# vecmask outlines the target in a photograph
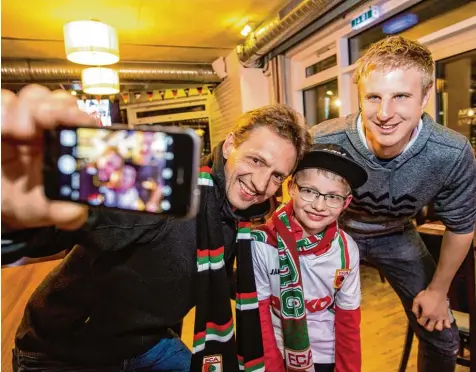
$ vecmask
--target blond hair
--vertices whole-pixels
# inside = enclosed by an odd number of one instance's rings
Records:
[[[431,53],[428,48],[418,42],[399,36],[391,36],[373,44],[357,62],[357,67],[354,72],[353,79],[354,83],[359,84],[361,78],[367,76],[372,70],[376,70],[386,72],[391,70],[400,69],[406,70],[412,68],[416,68],[421,74],[421,84],[423,94],[426,94],[433,83],[434,64]]]
[[[301,160],[305,152],[309,149],[311,142],[311,138],[305,121],[302,116],[289,106],[282,104],[272,104],[245,113],[240,117],[236,126],[232,132],[234,136],[235,146],[238,146],[246,140],[252,130],[264,126],[269,128],[281,137],[290,141],[295,146],[297,153],[297,160]]]

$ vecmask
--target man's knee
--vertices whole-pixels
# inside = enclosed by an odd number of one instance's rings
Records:
[[[419,339],[419,344],[420,352],[429,357],[432,356],[446,356],[455,359],[458,352],[460,339],[459,336],[459,331],[455,322],[453,322],[451,328],[440,331],[435,331],[431,332],[427,331],[420,326],[421,329],[416,333]]]

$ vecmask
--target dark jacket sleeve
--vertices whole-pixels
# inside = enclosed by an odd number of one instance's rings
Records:
[[[168,219],[159,217],[155,215],[138,214],[119,212],[101,209],[91,209],[87,221],[83,227],[75,231],[66,231],[51,227],[9,231],[7,226],[2,226],[2,264],[11,263],[23,257],[32,257],[32,258],[49,256],[67,249],[79,244],[90,249],[105,251],[117,251],[133,244],[139,245],[150,241],[162,233],[167,224]]]

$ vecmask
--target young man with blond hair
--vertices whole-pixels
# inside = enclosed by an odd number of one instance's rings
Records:
[[[422,372],[441,372],[454,371],[459,343],[459,333],[448,306],[447,295],[453,277],[466,256],[473,237],[476,219],[476,162],[469,141],[463,136],[435,122],[424,110],[432,92],[434,67],[430,51],[420,43],[398,36],[392,36],[374,44],[358,61],[354,81],[358,85],[360,112],[347,117],[331,120],[313,127],[311,132],[314,142],[339,144],[347,149],[356,161],[365,167],[369,175],[367,183],[355,192],[353,200],[342,220],[343,229],[351,235],[358,244],[362,258],[366,258],[380,268],[400,298],[413,328],[419,339],[418,370]],[[422,207],[433,202],[439,217],[446,227],[438,265],[433,260],[415,228],[412,219]]]
[[[197,217],[186,221],[154,215],[120,213],[102,209],[91,210],[71,203],[49,201],[44,196],[42,174],[42,130],[54,127],[59,124],[78,125],[87,123],[89,118],[78,110],[75,100],[68,93],[52,92],[40,86],[29,86],[16,95],[2,90],[2,199],[2,242],[9,240],[8,248],[11,254],[39,256],[74,247],[66,257],[44,280],[30,298],[17,333],[13,363],[14,371],[42,370],[55,371],[201,371],[212,358],[226,371],[238,371],[240,362],[247,364],[260,359],[259,350],[243,349],[239,332],[235,343],[229,288],[235,255],[238,221],[248,220],[255,213],[260,215],[267,212],[265,201],[277,191],[283,181],[292,171],[309,144],[309,135],[303,122],[293,109],[283,105],[268,106],[246,113],[237,127],[216,147],[211,155],[202,159],[200,210]],[[194,355],[170,330],[196,305]],[[254,282],[252,270],[248,278]]]

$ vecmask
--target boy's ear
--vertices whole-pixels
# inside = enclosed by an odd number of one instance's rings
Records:
[[[222,146],[222,150],[223,156],[227,160],[234,148],[234,136],[232,132],[228,133]]]
[[[347,209],[348,205],[349,206],[352,199],[353,198],[352,194],[351,194],[347,196],[344,204],[343,209]]]

